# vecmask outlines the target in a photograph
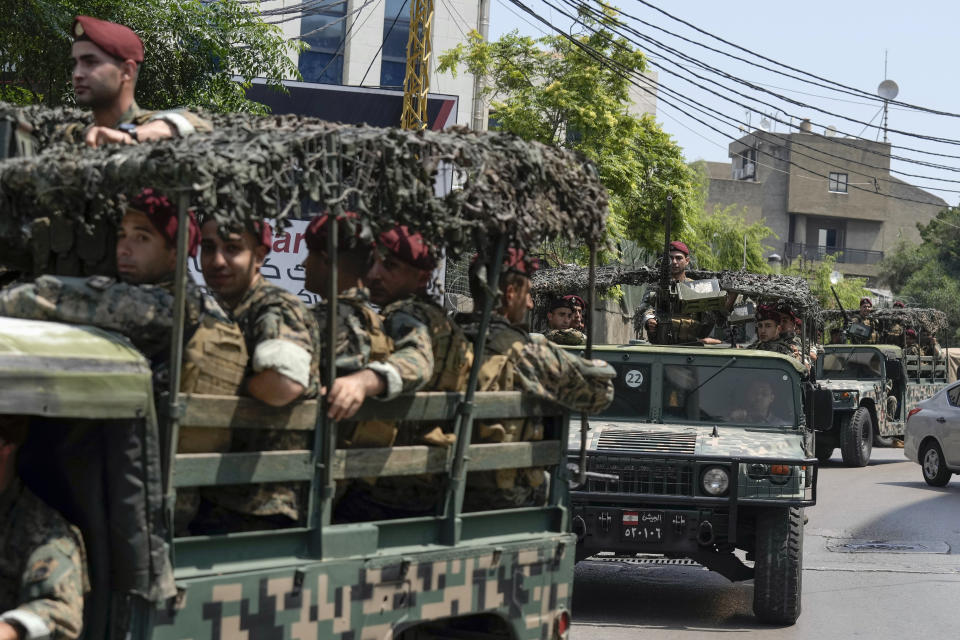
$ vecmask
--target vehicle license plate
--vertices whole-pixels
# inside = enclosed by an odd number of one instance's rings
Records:
[[[660,542],[664,540],[665,530],[664,511],[623,511],[622,516],[622,523],[623,539],[638,542]]]

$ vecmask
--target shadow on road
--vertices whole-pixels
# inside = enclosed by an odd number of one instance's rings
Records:
[[[698,567],[585,561],[577,565],[574,590],[573,615],[576,624],[632,625],[665,630],[690,630],[728,632],[772,628],[756,621],[752,611],[753,583],[731,583],[721,576]]]
[[[953,487],[937,488],[929,487],[929,497],[919,499],[907,505],[884,511],[873,518],[848,531],[851,538],[858,538],[897,540],[935,540],[947,542],[951,548],[956,549],[960,540],[960,502],[956,499],[960,489],[960,483]],[[877,484],[913,487],[919,486],[911,482],[889,481]]]

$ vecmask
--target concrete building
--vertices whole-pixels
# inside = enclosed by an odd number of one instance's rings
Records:
[[[318,4],[305,14],[291,13],[277,17],[284,20],[279,24],[287,38],[302,38],[309,46],[296,61],[304,82],[341,85],[373,87],[402,90],[405,70],[406,48],[410,24],[410,0],[386,0],[379,2],[364,0],[348,0],[338,3],[332,0]],[[479,3],[475,0],[446,0],[436,3],[432,35],[433,67],[430,79],[430,93],[458,96],[457,124],[470,125],[474,80],[471,74],[462,72],[455,76],[435,72],[437,55],[466,40],[466,34],[477,28]],[[304,0],[265,0],[261,6],[262,10],[302,7]]]
[[[902,240],[913,243],[920,241],[917,223],[928,223],[947,203],[938,197],[890,175],[890,144],[814,133],[806,120],[798,132],[788,134],[755,131],[729,144],[730,163],[706,163],[710,181],[707,212],[730,205],[741,206],[748,222],[763,220],[777,236],[767,238],[766,244],[787,261],[801,258],[816,261],[826,255],[837,255],[837,268],[843,273],[871,278],[876,277],[878,262]]]
[[[405,72],[406,49],[410,25],[410,0],[384,0],[379,2],[352,0],[306,3],[302,0],[264,0],[260,7],[265,12],[290,8],[290,13],[267,16],[268,21],[277,22],[288,39],[300,38],[310,46],[295,60],[304,82],[402,90]],[[456,75],[436,72],[437,56],[467,40],[467,35],[479,26],[479,0],[445,0],[434,4],[434,19],[432,33],[432,67],[430,77],[430,93],[457,97],[456,124],[470,126],[473,114],[474,76],[462,70]],[[645,88],[631,88],[632,112],[636,115],[656,113],[656,73],[651,71],[647,75],[654,83],[641,81]],[[305,12],[301,12],[305,4],[313,5]]]

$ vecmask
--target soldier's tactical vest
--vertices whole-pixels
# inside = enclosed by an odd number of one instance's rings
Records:
[[[504,332],[499,335],[493,334],[488,338],[487,348],[488,354],[480,369],[477,386],[477,391],[511,391],[515,389],[515,362],[520,358],[526,342],[522,337],[511,331],[517,337],[508,339]],[[538,441],[543,439],[544,432],[542,422],[534,419],[510,419],[494,423],[485,421],[475,423],[474,432],[474,441],[480,443],[517,442],[524,441]],[[543,469],[499,469],[491,474],[495,479],[496,489],[512,489],[519,483],[536,488],[543,484],[544,474]]]
[[[382,317],[368,305],[356,301],[341,299],[340,304],[348,304],[361,315],[363,324],[370,341],[370,362],[378,362],[386,360],[393,351],[393,341],[384,330]],[[344,444],[349,448],[378,448],[392,446],[397,437],[397,426],[395,422],[373,420],[358,423],[350,437]]]
[[[180,389],[181,393],[221,395],[240,395],[248,358],[244,337],[238,326],[224,321],[209,313],[202,313],[198,325],[184,347]],[[177,451],[184,453],[225,452],[230,448],[230,429],[181,428]]]

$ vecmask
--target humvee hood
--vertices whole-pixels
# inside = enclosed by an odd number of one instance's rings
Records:
[[[802,459],[806,457],[803,450],[803,433],[798,429],[769,427],[761,428],[717,425],[715,437],[713,426],[694,426],[603,421],[591,421],[591,430],[587,433],[588,443],[588,452],[592,454],[625,455],[640,454],[646,456],[679,456],[714,457],[720,458],[745,456]],[[572,429],[569,442],[570,451],[580,451],[580,432]]]
[[[145,358],[122,337],[91,327],[0,317],[0,413],[17,413],[58,417],[93,418],[105,419],[143,416],[152,411],[151,386],[151,370]]]

